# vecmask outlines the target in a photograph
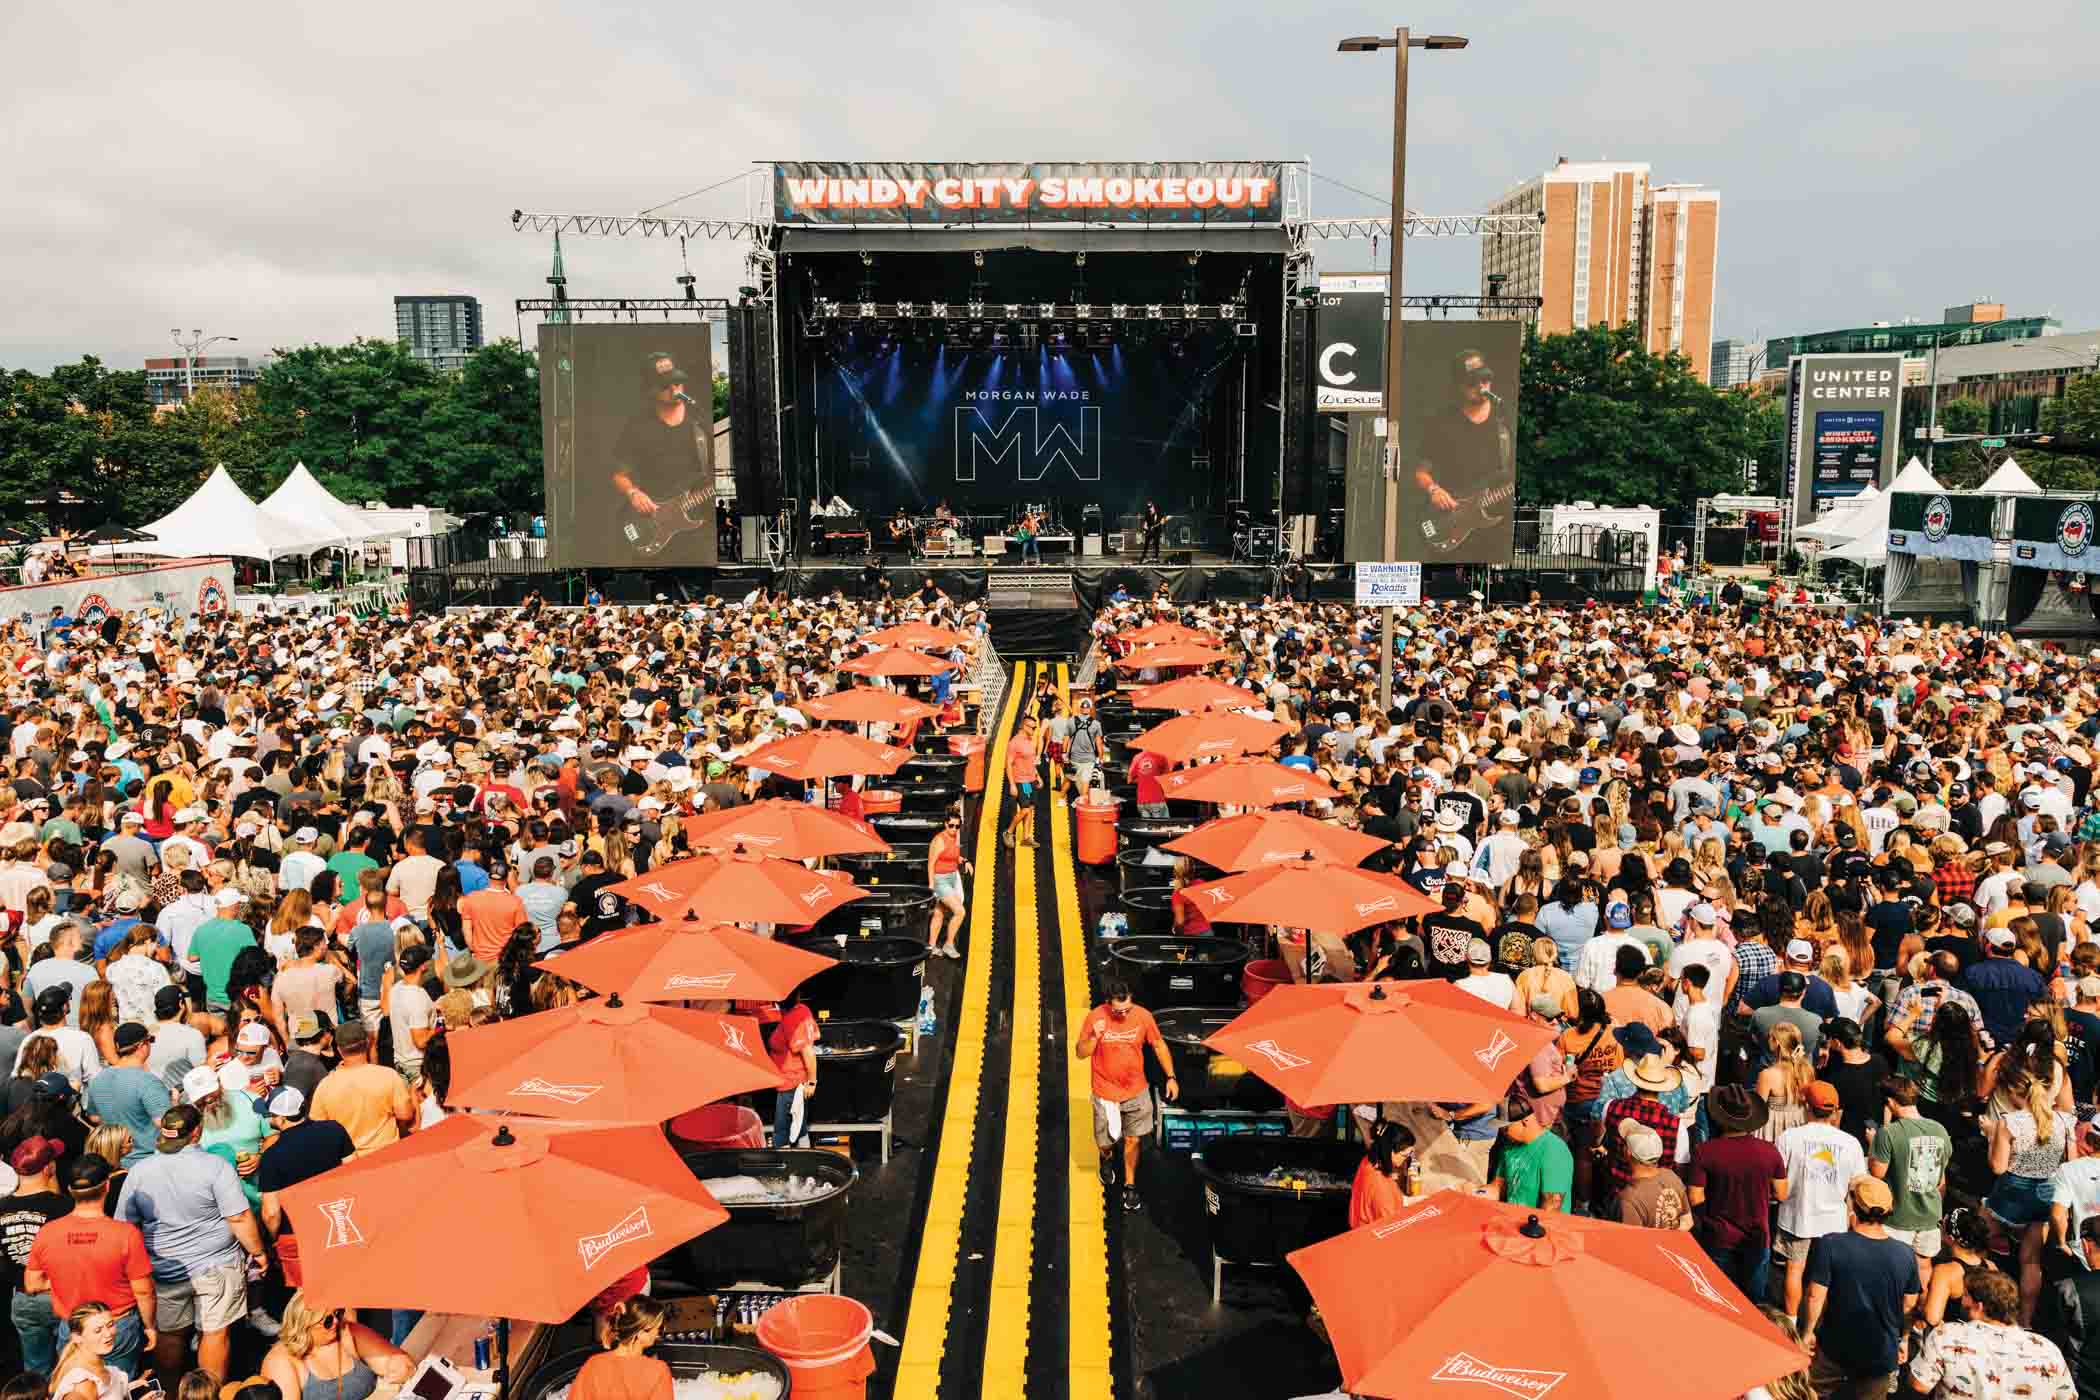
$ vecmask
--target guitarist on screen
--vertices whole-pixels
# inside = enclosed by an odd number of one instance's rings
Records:
[[[668,352],[656,351],[644,356],[640,369],[644,409],[628,421],[615,446],[611,483],[632,514],[624,536],[641,554],[655,555],[689,524],[713,521],[712,425],[694,420],[695,402],[686,392],[687,375]],[[670,512],[673,518],[657,519],[661,512]]]
[[[1493,389],[1494,373],[1481,352],[1469,349],[1459,353],[1452,362],[1452,403],[1429,419],[1420,432],[1410,478],[1416,498],[1401,551],[1402,557],[1480,563],[1505,553],[1497,528],[1511,516],[1514,496],[1514,427]],[[1466,548],[1469,539],[1482,531],[1486,536]]]

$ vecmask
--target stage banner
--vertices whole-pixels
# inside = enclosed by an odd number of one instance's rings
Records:
[[[1515,493],[1514,447],[1519,399],[1518,379],[1522,328],[1518,321],[1418,321],[1403,323],[1400,397],[1397,559],[1424,564],[1510,564],[1513,558]]]
[[[1387,318],[1387,276],[1383,273],[1322,275],[1318,289],[1317,349],[1314,358],[1315,408],[1323,412],[1377,412],[1382,410]]]
[[[1832,354],[1797,356],[1790,364],[1791,483],[1797,524],[1807,524],[1866,488],[1890,480],[1895,466],[1904,360],[1900,353],[1882,354]]]
[[[2096,511],[2093,497],[2022,496],[2014,499],[2010,560],[2017,566],[2088,573],[2100,572],[2100,547],[2095,546]]]
[[[539,351],[548,550],[555,567],[714,566],[718,558],[712,401],[713,362],[710,329],[706,323],[658,324],[542,324]]]
[[[1897,492],[1891,495],[1886,547],[1891,551],[1925,557],[1989,562],[1993,549],[1993,517],[1998,497],[1967,494]]]
[[[774,218],[777,223],[805,225],[1122,224],[1181,223],[1276,225],[1282,223],[1281,161],[1236,162],[968,163],[898,163],[780,162],[773,165]]]

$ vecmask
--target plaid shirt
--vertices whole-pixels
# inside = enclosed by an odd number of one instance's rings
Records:
[[[1937,866],[1932,873],[1932,880],[1937,892],[1940,908],[1945,908],[1956,902],[1974,903],[1978,880],[1974,873],[1957,858]]]
[[[1613,1102],[1604,1114],[1604,1139],[1610,1149],[1610,1177],[1614,1194],[1625,1189],[1632,1181],[1632,1167],[1620,1126],[1626,1119],[1633,1119],[1653,1129],[1662,1138],[1665,1163],[1675,1159],[1680,1113],[1655,1095],[1637,1092],[1632,1096]]]
[[[1917,1007],[1917,1019],[1908,1034],[1913,1043],[1921,1042],[1929,1033],[1938,1009],[1946,1004],[1961,1004],[1968,1013],[1979,1031],[1983,1024],[1980,1007],[1971,994],[1942,980],[1936,979],[1905,988],[1898,994],[1890,1010],[1891,1017],[1897,1021],[1909,1014],[1913,1006]],[[1926,988],[1935,989],[1939,995],[1929,998],[1924,995]]]
[[[1733,952],[1739,971],[1737,983],[1739,1001],[1743,992],[1765,978],[1780,971],[1778,955],[1769,945],[1760,940],[1746,938],[1735,945]]]

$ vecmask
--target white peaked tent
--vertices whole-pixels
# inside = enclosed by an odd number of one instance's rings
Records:
[[[343,544],[340,526],[284,516],[257,506],[220,464],[185,502],[167,515],[143,528],[152,540],[125,547],[134,553],[172,557],[199,557],[223,555],[271,560]]]
[[[300,461],[286,479],[260,506],[263,511],[291,520],[330,530],[334,535],[333,543],[353,546],[368,540],[381,538],[402,532],[399,527],[388,525],[351,507],[332,495]]]
[[[1863,511],[1869,510],[1883,495],[1876,487],[1870,484],[1847,502],[1811,524],[1797,528],[1795,537],[1827,543],[1851,538],[1856,532],[1851,527],[1851,523]]]
[[[1982,493],[2006,494],[2041,494],[2041,487],[2009,456],[1978,489]]]
[[[1942,489],[1920,461],[1914,456],[1883,493],[1869,488],[1857,500],[1863,503],[1842,513],[1842,519],[1826,520],[1818,536],[1827,544],[1835,545],[1823,557],[1827,559],[1878,565],[1886,560],[1886,535],[1893,495],[1898,492],[1936,492]],[[1810,534],[1810,529],[1803,529],[1796,534]]]

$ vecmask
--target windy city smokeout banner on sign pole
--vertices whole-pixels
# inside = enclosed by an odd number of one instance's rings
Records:
[[[1855,355],[1841,354],[1796,356],[1790,365],[1790,473],[1796,524],[1806,524],[1848,498],[1891,478],[1898,444],[1904,357],[1900,353]]]
[[[1271,226],[1282,222],[1281,161],[1251,162],[1021,163],[778,162],[773,165],[774,217],[778,223],[809,225],[1071,224],[1134,224],[1190,222]]]

